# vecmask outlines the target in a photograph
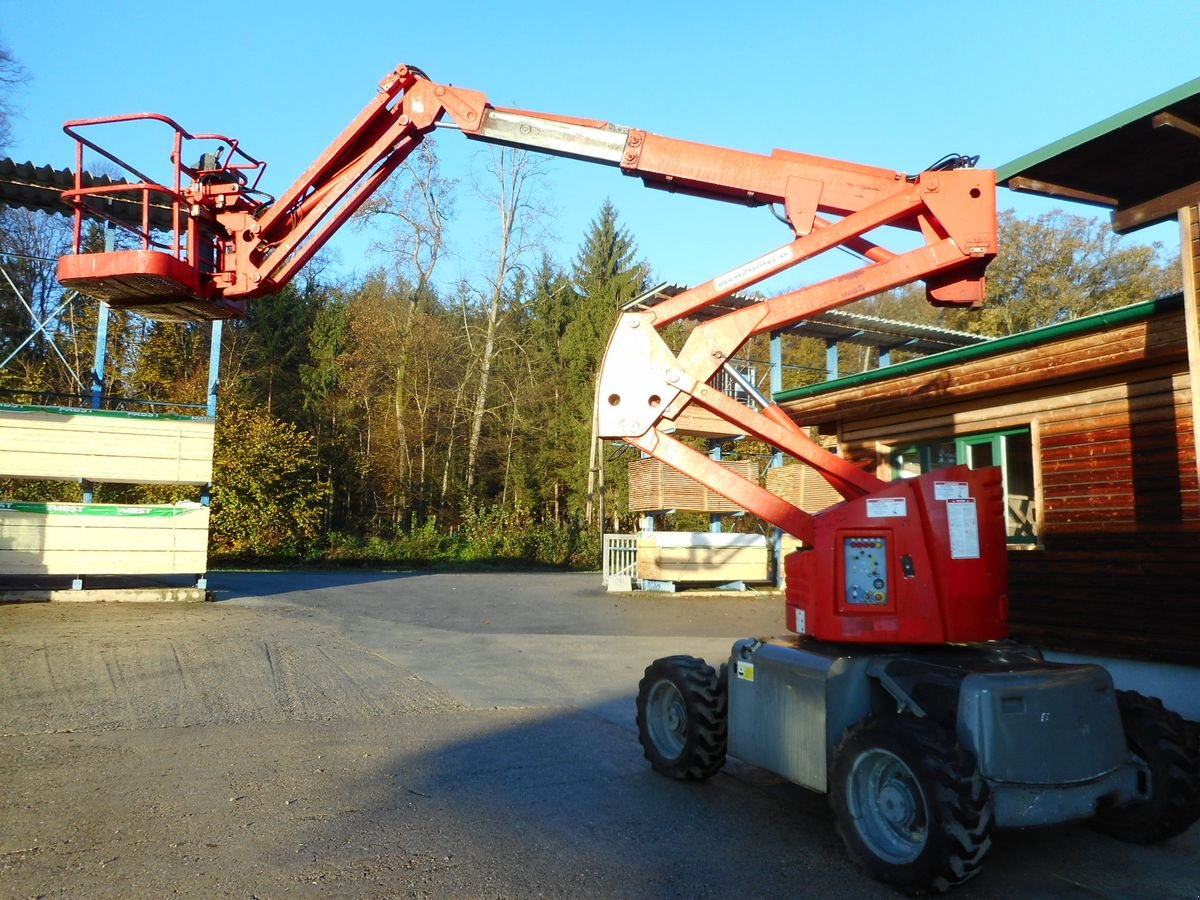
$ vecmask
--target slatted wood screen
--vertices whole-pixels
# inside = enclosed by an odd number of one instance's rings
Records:
[[[807,512],[816,513],[838,502],[843,499],[816,470],[805,464],[795,463],[767,470],[765,481],[767,489]]]
[[[633,460],[629,465],[629,511],[652,511],[673,509],[715,513],[738,512],[741,508],[727,499],[653,458]],[[724,461],[720,464],[757,483],[758,477],[758,464],[752,460]]]

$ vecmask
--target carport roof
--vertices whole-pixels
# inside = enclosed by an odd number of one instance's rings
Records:
[[[930,354],[983,342],[987,339],[978,335],[943,328],[876,317],[843,309],[834,309],[805,318],[784,330],[803,336],[870,346],[885,349],[900,349],[923,354]],[[742,294],[734,294],[694,313],[689,318],[699,321],[713,318],[758,302],[757,298]],[[648,309],[686,290],[682,285],[663,283],[625,305],[623,311]]]
[[[1112,228],[1121,234],[1173,217],[1180,208],[1200,201],[1200,77],[997,168],[997,183],[1015,190],[1094,204],[1112,209]]]
[[[778,402],[794,401],[935,369],[951,367],[978,359],[1043,345],[1063,338],[1092,332],[1146,319],[1182,305],[1182,295],[1176,294],[1042,327],[927,356],[919,357],[896,364],[791,389],[774,394],[773,399]]]

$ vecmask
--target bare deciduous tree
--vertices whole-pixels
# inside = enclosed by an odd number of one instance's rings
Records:
[[[0,150],[6,148],[11,138],[11,120],[15,113],[15,104],[13,98],[16,88],[27,80],[28,75],[25,69],[12,55],[4,45],[0,43]]]
[[[490,382],[498,344],[498,332],[505,309],[506,285],[523,257],[537,246],[537,228],[546,213],[538,203],[538,184],[545,171],[540,160],[523,151],[506,148],[493,148],[487,172],[494,178],[494,189],[484,195],[498,213],[499,231],[494,274],[483,302],[484,333],[478,346],[479,376],[472,411],[467,451],[466,486],[469,491],[475,483],[483,423],[487,411]]]

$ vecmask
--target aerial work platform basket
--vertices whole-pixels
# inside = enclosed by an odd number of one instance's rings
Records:
[[[75,187],[63,193],[63,200],[74,208],[73,253],[59,259],[58,280],[65,286],[104,301],[116,309],[131,309],[154,318],[192,321],[231,318],[244,314],[244,301],[223,296],[220,274],[228,247],[212,210],[241,211],[251,215],[268,205],[256,188],[266,165],[242,151],[237,140],[218,134],[191,134],[168,117],[153,112],[70,121],[63,130],[76,141]],[[83,130],[125,123],[163,123],[170,131],[170,173],[166,179],[157,181],[86,136]],[[88,148],[113,165],[130,181],[85,187],[84,148]],[[88,240],[83,221],[104,222],[117,230],[116,246],[103,250]],[[203,141],[218,148],[213,152],[201,152],[195,167],[183,163],[185,153]]]

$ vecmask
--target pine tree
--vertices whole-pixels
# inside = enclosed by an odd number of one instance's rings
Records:
[[[618,224],[618,212],[607,199],[592,222],[572,268],[573,301],[562,338],[562,400],[552,427],[562,436],[567,464],[559,474],[563,484],[570,485],[574,492],[569,498],[569,507],[577,513],[586,509],[591,427],[596,376],[611,332],[624,305],[644,292],[648,278],[648,267],[637,259],[636,243],[630,234]],[[616,467],[608,483],[619,493],[624,482],[624,467]]]

